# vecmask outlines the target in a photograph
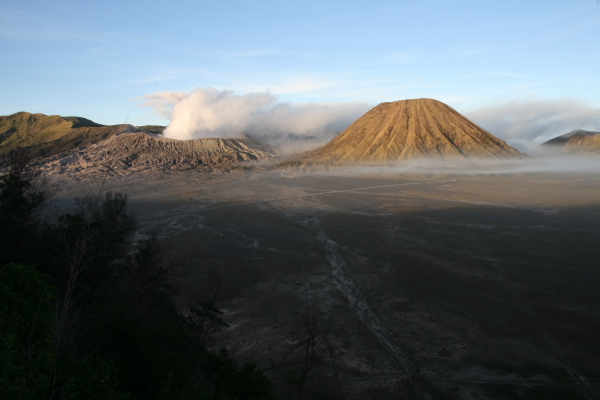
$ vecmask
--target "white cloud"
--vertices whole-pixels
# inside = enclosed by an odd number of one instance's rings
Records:
[[[465,113],[470,119],[493,134],[511,143],[520,143],[525,147],[538,144],[576,129],[582,129],[596,131],[600,131],[600,109],[574,100],[563,99],[559,100],[516,100],[495,106],[491,106]]]
[[[141,97],[146,100],[142,105],[152,107],[161,115],[166,116],[172,121],[164,132],[165,137],[185,139],[215,137],[230,138],[247,134],[283,153],[289,153],[301,151],[324,144],[331,139],[331,132],[340,132],[372,107],[362,103],[335,103],[325,104],[307,103],[297,104],[278,101],[277,97],[268,92],[249,93],[241,95],[229,90],[220,91],[210,87],[196,89],[189,93],[173,92],[164,92],[149,94]]]

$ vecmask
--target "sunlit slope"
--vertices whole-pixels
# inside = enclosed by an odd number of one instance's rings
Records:
[[[576,130],[563,135],[562,135],[543,143],[544,147],[572,154],[592,155],[596,154],[600,154],[600,132],[581,130]]]
[[[32,156],[49,156],[68,151],[80,146],[84,146],[98,141],[108,137],[112,134],[135,131],[135,127],[128,125],[105,126],[80,117],[63,117],[56,115],[49,116],[42,114],[32,114],[25,111],[7,116],[0,116],[0,158],[7,155],[11,150],[18,149],[28,150]]]
[[[414,99],[380,104],[361,117],[342,133],[325,146],[293,157],[291,161],[312,164],[346,165],[351,164],[393,164],[400,161],[423,158],[436,160],[477,158],[490,159],[508,159],[525,157],[525,155],[483,129],[444,103],[431,99]]]

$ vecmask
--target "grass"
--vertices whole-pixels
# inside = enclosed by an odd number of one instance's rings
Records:
[[[47,157],[71,150],[77,147],[94,143],[115,133],[116,128],[112,126],[105,126],[81,117],[63,117],[56,115],[49,116],[42,114],[33,114],[26,112],[20,112],[12,115],[0,117],[0,164],[3,164],[2,160],[13,150],[21,149],[29,152],[31,157],[43,156]]]
[[[157,134],[162,134],[162,133],[166,128],[165,126],[153,125],[145,125],[143,126],[139,126],[138,128],[143,131],[145,132]]]

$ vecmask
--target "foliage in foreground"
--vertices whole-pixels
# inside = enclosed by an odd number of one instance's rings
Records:
[[[173,291],[169,284],[169,266],[165,265],[163,252],[155,236],[141,241],[132,252],[131,239],[137,221],[127,210],[127,195],[108,192],[103,196],[81,198],[77,212],[60,216],[51,223],[43,221],[37,213],[49,196],[34,179],[27,179],[24,168],[12,168],[9,174],[0,177],[0,229],[3,233],[0,237],[0,295],[0,393],[7,399],[158,399],[272,399],[270,382],[252,363],[239,367],[227,355],[210,353],[203,344],[214,329],[226,326],[212,296],[184,316],[175,309],[171,300]]]

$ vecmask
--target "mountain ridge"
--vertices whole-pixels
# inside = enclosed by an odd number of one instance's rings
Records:
[[[81,117],[62,117],[58,115],[47,115],[39,113],[19,112],[8,116],[0,116],[0,158],[5,158],[11,151],[19,149],[28,152],[31,157],[49,157],[81,146],[85,146],[99,141],[115,134],[138,130],[134,126],[127,124],[108,126],[102,125]]]

